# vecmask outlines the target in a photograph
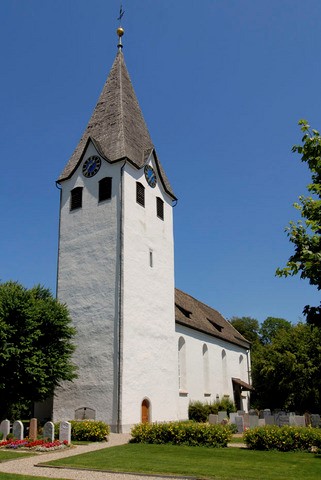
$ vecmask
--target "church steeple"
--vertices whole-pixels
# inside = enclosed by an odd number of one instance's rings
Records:
[[[129,76],[122,51],[121,40],[123,29],[119,28],[117,32],[119,37],[118,51],[110,72],[86,129],[79,143],[59,178],[58,182],[68,179],[80,163],[88,141],[91,139],[99,152],[107,161],[111,163],[126,159],[137,168],[142,168],[154,148],[153,144]],[[165,190],[175,199],[171,186],[159,161],[156,156],[157,165]]]

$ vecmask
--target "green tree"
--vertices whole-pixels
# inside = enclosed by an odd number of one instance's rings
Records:
[[[300,120],[299,124],[303,133],[302,145],[294,145],[292,151],[300,154],[302,162],[306,162],[312,174],[312,181],[307,187],[311,196],[299,196],[299,203],[294,204],[295,208],[299,211],[303,219],[296,223],[291,221],[286,229],[288,237],[294,245],[294,253],[289,259],[284,268],[278,268],[276,272],[278,276],[300,275],[301,279],[308,279],[310,284],[316,286],[320,291],[321,287],[321,137],[319,131],[310,128],[306,120]],[[303,311],[306,316],[307,323],[321,326],[321,303],[320,306],[314,306],[306,305]]]
[[[76,376],[75,367],[71,362],[71,356],[74,350],[72,339],[75,331],[70,322],[70,318],[66,307],[54,299],[48,289],[38,286],[28,290],[17,282],[7,282],[0,285],[0,413],[2,417],[16,418],[29,413],[33,402],[45,400],[52,395],[56,386],[63,380],[72,380]]]
[[[259,323],[256,319],[249,317],[232,317],[229,321],[235,329],[249,341],[253,343],[259,340]]]
[[[253,402],[257,408],[285,409],[302,413],[307,410],[315,412],[321,411],[321,379],[320,375],[321,353],[321,328],[300,323],[296,325],[278,330],[269,344],[257,346],[252,364],[252,378],[255,391],[253,397]]]
[[[282,318],[268,317],[262,324],[259,331],[260,337],[260,341],[263,345],[270,344],[273,340],[277,333],[283,330],[287,331],[292,328],[292,323]]]

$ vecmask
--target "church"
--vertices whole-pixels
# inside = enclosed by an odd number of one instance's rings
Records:
[[[237,409],[248,410],[250,385],[250,344],[220,313],[180,290],[174,288],[174,272],[173,207],[177,199],[158,156],[142,114],[126,67],[122,50],[122,38],[124,31],[121,27],[117,29],[119,49],[96,106],[80,141],[57,181],[60,192],[60,206],[57,299],[67,305],[77,333],[75,339],[76,348],[73,361],[78,366],[78,378],[71,382],[64,382],[57,388],[50,407],[54,421],[90,418],[105,421],[116,432],[128,432],[133,425],[142,422],[161,422],[188,418],[189,401],[213,402],[226,396],[236,403]]]

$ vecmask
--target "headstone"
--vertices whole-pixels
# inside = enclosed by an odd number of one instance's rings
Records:
[[[250,414],[248,415],[257,415],[257,414],[256,410],[252,409],[250,409],[248,413]]]
[[[220,423],[228,417],[227,412],[225,411],[219,411],[218,414],[218,423]]]
[[[217,424],[218,422],[218,415],[214,414],[210,414],[209,417],[209,423],[212,424]]]
[[[282,411],[279,411],[274,413],[275,420],[275,424],[279,426],[281,426],[281,422],[280,417],[283,417],[287,415],[286,412]],[[283,420],[282,421],[283,423]]]
[[[264,418],[266,426],[267,425],[274,425],[276,424],[274,415],[266,415]]]
[[[257,427],[259,423],[259,419],[258,415],[251,414],[250,416],[249,414],[249,427],[250,429],[253,428]]]
[[[24,428],[22,422],[18,420],[13,423],[12,432],[14,438],[18,440],[22,440],[24,437]]]
[[[70,423],[66,421],[62,421],[60,424],[59,433],[59,440],[62,442],[67,441],[68,444],[72,443],[71,442],[71,425]]]
[[[37,433],[38,435],[37,428],[37,420],[36,418],[32,418],[30,421],[29,430],[29,438],[32,442],[33,441],[37,440]]]
[[[306,417],[293,414],[289,416],[289,424],[292,426],[305,427],[305,418]]]
[[[266,421],[265,418],[259,418],[258,422],[258,426],[260,427],[264,427],[266,425]]]
[[[3,420],[0,425],[0,431],[3,435],[3,440],[5,440],[7,436],[10,432],[10,421],[6,419],[7,420]]]
[[[279,415],[278,420],[278,425],[281,427],[287,425],[289,425],[289,421],[290,419],[289,415]]]
[[[244,425],[244,429],[246,429],[250,428],[249,414],[248,413],[244,413],[243,418]]]
[[[271,410],[269,409],[264,409],[262,413],[263,415],[262,419],[263,418],[267,418],[265,417],[271,416]]]
[[[233,412],[231,412],[229,416],[230,420],[231,423],[236,424],[235,419],[237,415],[237,413]]]
[[[238,416],[235,417],[235,421],[237,428],[237,433],[243,433],[244,429],[244,426],[243,417],[238,415]]]
[[[95,420],[96,412],[94,409],[87,407],[83,407],[76,410],[75,411],[75,420]]]
[[[319,428],[321,425],[321,418],[319,414],[311,414],[311,426],[314,428]]]
[[[53,422],[49,421],[44,425],[43,430],[43,437],[44,439],[48,439],[49,442],[53,442],[55,437],[54,430],[54,426]]]
[[[311,425],[311,415],[309,413],[305,413],[305,425],[307,426]]]
[[[242,416],[244,415],[245,411],[243,410],[238,410],[237,413],[237,415]]]

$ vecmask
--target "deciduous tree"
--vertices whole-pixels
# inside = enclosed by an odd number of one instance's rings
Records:
[[[320,291],[321,287],[321,137],[319,132],[311,128],[305,120],[301,120],[299,123],[304,134],[302,140],[302,145],[294,145],[292,151],[300,154],[302,162],[306,162],[311,172],[312,179],[311,183],[307,186],[310,196],[300,195],[299,202],[294,204],[295,208],[300,212],[302,219],[296,223],[291,221],[286,229],[288,237],[294,246],[294,253],[289,259],[284,268],[278,268],[276,272],[278,276],[300,275],[301,279],[308,279],[310,284],[316,286]],[[303,311],[306,316],[307,323],[321,326],[321,306],[314,306],[306,305]]]
[[[31,289],[27,289],[15,282],[0,283],[0,416],[12,418],[26,414],[34,401],[43,401],[53,394],[55,387],[63,380],[72,380],[75,376],[75,368],[71,361],[71,356],[74,349],[72,339],[75,332],[70,323],[70,318],[66,307],[54,299],[48,289],[38,286]]]

